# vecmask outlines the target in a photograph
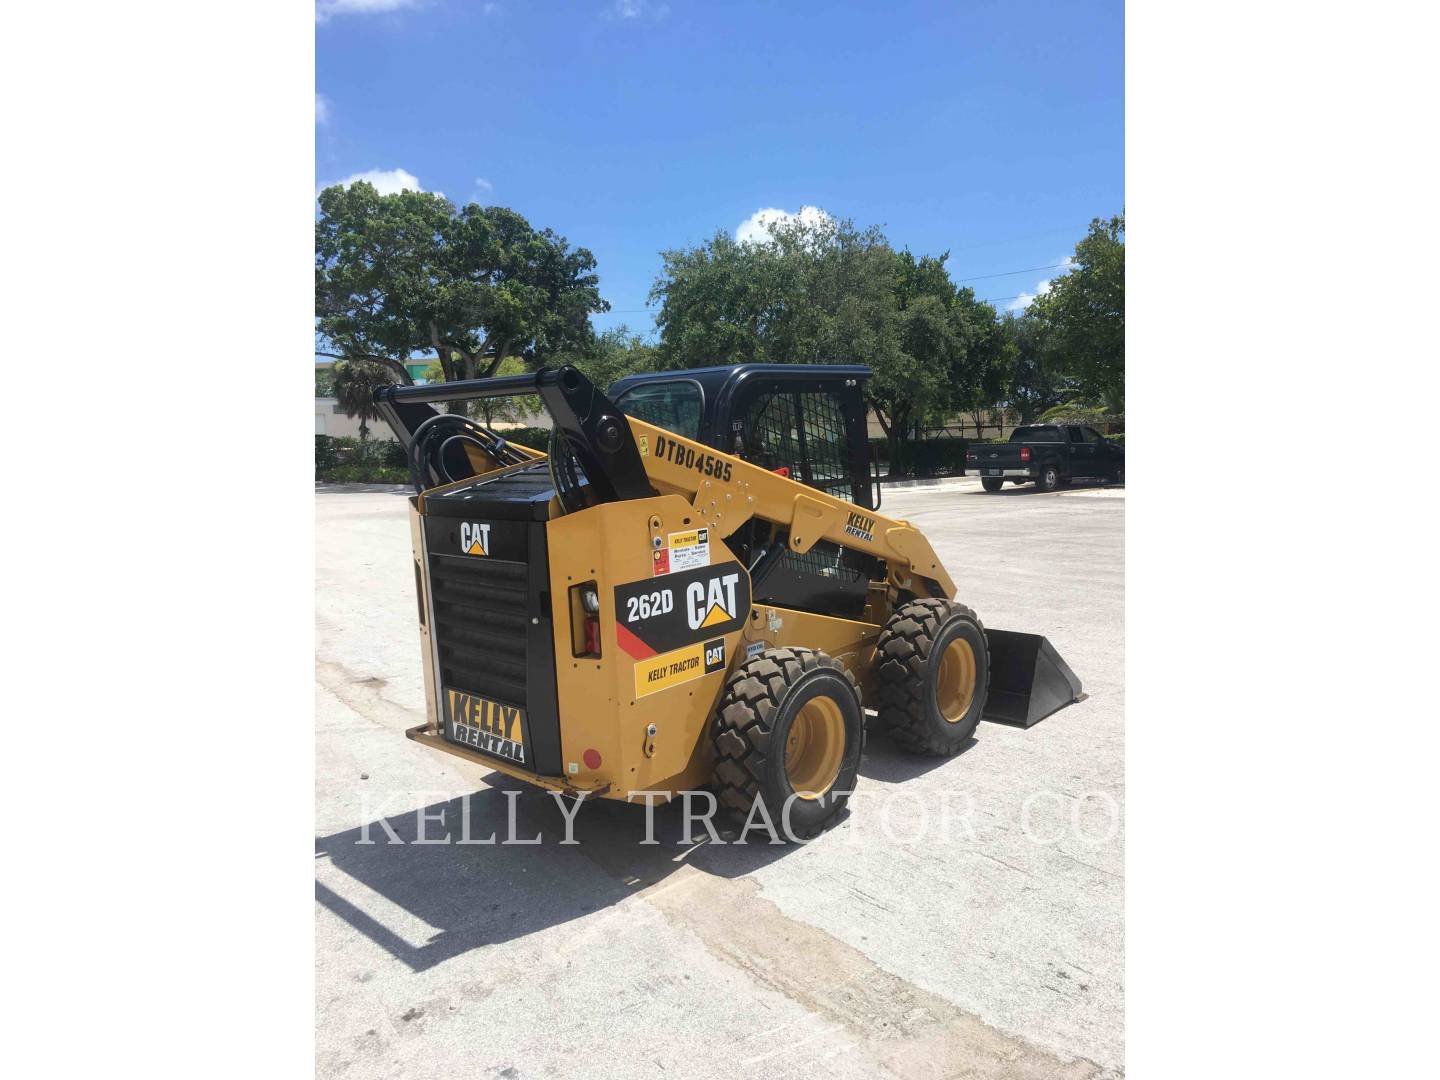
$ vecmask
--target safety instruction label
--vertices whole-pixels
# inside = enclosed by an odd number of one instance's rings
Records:
[[[723,638],[694,644],[641,661],[634,665],[635,693],[638,698],[680,685],[725,668],[725,642]]]
[[[670,533],[668,537],[668,572],[678,572],[709,566],[710,562],[708,527],[690,530]]]

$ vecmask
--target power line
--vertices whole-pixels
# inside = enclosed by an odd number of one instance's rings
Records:
[[[1050,269],[1058,269],[1071,265],[1067,260],[1056,264],[998,273],[953,279],[958,282],[981,280],[999,277],[1016,275]]]
[[[979,248],[991,247],[1011,243],[1074,232],[1074,227],[1064,227],[1044,232],[1006,239],[987,241],[949,249],[952,254],[957,251],[973,250]]]

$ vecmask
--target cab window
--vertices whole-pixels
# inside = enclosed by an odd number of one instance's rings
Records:
[[[703,401],[701,390],[697,384],[687,379],[639,384],[624,393],[615,402],[627,415],[693,440],[699,440]]]
[[[855,501],[855,481],[851,474],[851,451],[847,440],[844,406],[840,396],[832,392],[787,390],[759,394],[746,409],[740,432],[735,435],[734,453],[748,461],[784,475],[849,502]]]

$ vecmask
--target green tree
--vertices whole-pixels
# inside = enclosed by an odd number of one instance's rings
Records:
[[[344,359],[363,359],[387,365],[402,383],[411,381],[403,362],[425,347],[428,339],[419,320],[417,298],[431,291],[441,231],[451,209],[439,196],[409,191],[381,197],[371,184],[359,181],[346,188],[334,185],[319,195],[320,214],[316,222],[315,262],[317,354]]]
[[[1009,354],[1008,377],[1004,400],[1018,412],[1021,424],[1028,424],[1044,411],[1073,396],[1073,383],[1059,371],[1048,324],[1027,314],[1023,316],[1007,313],[999,327]]]
[[[1124,327],[1125,323],[1124,284],[1124,214],[1107,220],[1093,219],[1087,234],[1075,247],[1075,268],[1054,281],[1049,291],[1035,300],[1026,314],[1045,326],[1060,366],[1075,379],[1081,396],[1088,402],[1105,405],[1112,412],[1123,412],[1125,374]]]
[[[650,295],[660,306],[658,359],[665,368],[748,362],[811,363],[862,363],[873,369],[866,396],[888,438],[892,470],[902,467],[905,441],[917,423],[943,413],[951,405],[951,371],[965,348],[965,322],[952,310],[957,294],[939,258],[896,253],[878,228],[859,230],[852,223],[825,218],[818,221],[787,220],[770,224],[767,242],[741,244],[722,231],[700,246],[662,252],[663,267]]]
[[[585,353],[559,357],[563,361],[573,364],[587,375],[595,385],[603,390],[619,379],[631,374],[660,370],[661,366],[657,348],[623,324],[597,335],[593,346]]]
[[[978,436],[983,430],[988,413],[1005,401],[1013,374],[1017,350],[1007,335],[994,307],[977,299],[972,289],[965,287],[957,291],[952,311],[964,337],[965,347],[952,370],[952,402],[955,409],[968,414],[976,426]]]
[[[537,230],[514,210],[470,204],[458,210],[440,195],[407,191],[381,197],[369,183],[358,182],[347,188],[336,186],[321,191],[316,229],[316,312],[320,354],[365,359],[387,365],[408,382],[402,361],[432,352],[447,381],[493,376],[510,357],[533,369],[566,350],[586,351],[594,340],[589,315],[610,308],[599,295],[594,256],[547,229]],[[464,403],[451,403],[452,412],[464,410]]]
[[[954,404],[952,377],[966,354],[969,326],[955,308],[955,290],[943,265],[948,255],[915,257],[908,251],[894,255],[893,297],[899,349],[871,379],[870,402],[887,437],[890,475],[904,472],[906,438],[918,423],[942,421]]]
[[[691,367],[777,360],[767,349],[768,329],[783,300],[771,294],[781,257],[771,245],[738,244],[722,230],[706,243],[690,248],[662,251],[662,269],[650,292],[650,300],[661,305],[655,321],[660,334],[659,355],[665,367]]]
[[[376,389],[394,382],[394,369],[385,363],[364,359],[352,359],[339,362],[334,366],[333,392],[338,404],[348,417],[359,417],[361,442],[367,441],[369,433],[368,422],[382,418],[374,403],[373,396]]]

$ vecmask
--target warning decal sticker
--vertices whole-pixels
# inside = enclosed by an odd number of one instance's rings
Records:
[[[707,566],[710,562],[709,551],[708,527],[678,532],[670,533],[668,538],[669,558],[669,572],[685,571]]]

